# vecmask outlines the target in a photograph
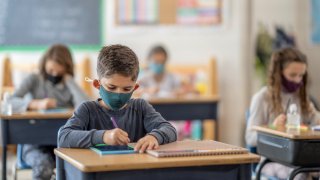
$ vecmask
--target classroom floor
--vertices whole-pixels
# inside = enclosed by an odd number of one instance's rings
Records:
[[[10,153],[8,153],[7,164],[7,179],[9,180],[13,180],[13,165],[15,164],[16,160],[16,156]],[[17,180],[32,180],[32,171],[30,170],[21,170],[17,172]],[[2,158],[0,155],[0,161],[2,164]],[[0,171],[2,175],[2,167],[0,170]]]

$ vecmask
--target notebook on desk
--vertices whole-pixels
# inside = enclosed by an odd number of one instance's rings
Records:
[[[147,153],[153,156],[158,157],[171,157],[190,156],[211,155],[217,155],[238,154],[243,154],[248,153],[247,149],[227,144],[211,140],[195,141],[197,140],[188,140],[184,141],[179,141],[164,145],[160,145],[159,149],[153,150],[147,150]]]

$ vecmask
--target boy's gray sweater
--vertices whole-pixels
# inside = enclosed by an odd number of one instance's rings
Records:
[[[73,115],[61,129],[58,134],[58,147],[86,148],[103,143],[103,135],[106,130],[110,130],[115,128],[111,120],[111,116],[114,118],[119,128],[127,132],[129,136],[130,142],[136,142],[147,134],[155,136],[160,144],[170,143],[177,140],[177,134],[175,128],[167,121],[148,103],[142,99],[131,99],[125,108],[117,111],[110,110],[105,108],[99,104],[100,99],[93,101],[88,101],[80,105],[76,110]]]

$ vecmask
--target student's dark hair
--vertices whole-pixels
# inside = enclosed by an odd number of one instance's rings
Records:
[[[64,45],[60,44],[54,44],[56,45],[52,45],[44,54],[41,58],[40,60],[39,69],[40,74],[46,79],[47,78],[47,74],[45,68],[46,62],[51,61],[53,61],[65,67],[66,73],[72,76],[74,76],[74,66],[72,56],[70,51],[68,47]]]
[[[139,62],[137,57],[135,53],[129,47],[121,45],[108,45],[110,46],[106,46],[101,49],[98,57],[97,68],[97,74],[99,78],[108,77],[115,74],[119,74],[126,77],[131,77],[133,81],[136,81],[139,73]]]
[[[295,48],[291,47],[287,47],[279,50],[273,53],[271,59],[268,75],[268,83],[269,99],[272,105],[272,112],[277,114],[284,113],[284,111],[281,105],[281,97],[280,95],[282,87],[282,73],[285,68],[291,63],[295,62],[300,63],[307,65],[307,58],[302,52]],[[311,112],[310,106],[310,102],[308,96],[307,88],[308,82],[308,72],[306,71],[302,79],[303,84],[300,88],[298,94],[299,92],[299,98],[300,100],[302,113],[307,116]]]
[[[154,54],[164,54],[165,58],[168,59],[168,54],[166,50],[163,46],[159,45],[152,47],[149,52],[148,57],[149,60]]]

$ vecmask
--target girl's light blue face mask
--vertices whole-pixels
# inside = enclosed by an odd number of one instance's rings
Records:
[[[101,97],[105,104],[106,104],[113,110],[118,110],[124,106],[130,99],[133,93],[133,91],[129,93],[116,93],[108,91],[101,85],[99,91],[99,93]]]
[[[151,64],[150,62],[150,70],[156,74],[162,74],[164,72],[164,68],[165,70],[164,64],[160,64],[152,62]]]

